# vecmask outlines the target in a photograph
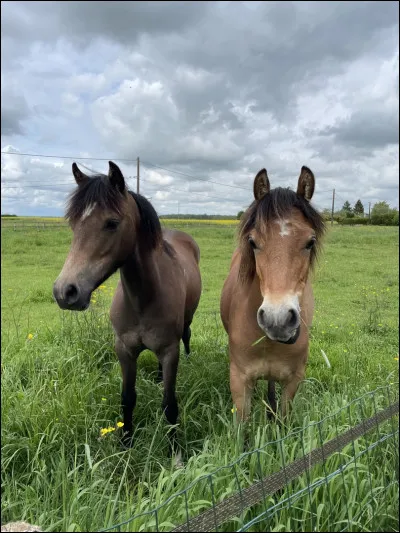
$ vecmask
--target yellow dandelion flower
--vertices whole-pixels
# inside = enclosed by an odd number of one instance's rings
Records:
[[[108,433],[109,432],[115,431],[115,427],[111,426],[110,426],[106,429],[108,429]]]
[[[33,338],[33,334],[29,333],[27,337],[28,340],[32,340]]]
[[[231,412],[234,413],[237,411],[237,408],[235,407],[231,409]]]
[[[102,428],[100,431],[100,435],[103,437],[109,432],[107,428]]]
[[[117,421],[117,426],[118,428],[122,428],[124,425],[124,423],[119,421],[118,423]]]
[[[100,284],[99,289],[105,289],[106,287],[106,285],[101,285]]]
[[[346,353],[349,351],[346,349],[342,350]]]
[[[102,401],[106,401],[106,398],[102,397],[101,399]]]
[[[395,362],[396,361],[399,361],[399,357],[397,356],[398,357],[394,357]]]
[[[353,333],[353,331],[350,331],[349,334],[352,335]]]

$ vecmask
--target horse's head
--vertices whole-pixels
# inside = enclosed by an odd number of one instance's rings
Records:
[[[241,256],[240,275],[242,282],[252,280],[256,274],[260,284],[260,290],[263,301],[257,312],[257,321],[259,326],[271,340],[292,344],[297,340],[300,330],[300,304],[309,273],[315,259],[318,246],[324,230],[324,223],[322,217],[309,203],[313,195],[315,183],[312,171],[303,165],[301,170],[296,193],[288,189],[278,188],[271,190],[266,169],[259,171],[254,180],[254,201],[243,216],[240,228],[240,242]]]
[[[70,197],[66,215],[73,232],[72,245],[62,270],[54,284],[53,293],[58,304],[62,309],[83,310],[88,308],[92,292],[120,266],[134,249],[139,217],[139,213],[134,199],[126,188],[124,177],[116,164],[109,162],[109,174],[89,177],[81,172],[75,162],[71,167],[78,187]]]

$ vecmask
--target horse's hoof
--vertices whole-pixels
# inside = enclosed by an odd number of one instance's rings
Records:
[[[182,456],[181,451],[178,451],[174,456],[172,460],[172,465],[175,470],[179,469],[183,469],[185,465],[182,459]]]
[[[129,449],[133,447],[133,435],[130,433],[125,433],[121,438],[121,443],[123,446],[124,447]]]

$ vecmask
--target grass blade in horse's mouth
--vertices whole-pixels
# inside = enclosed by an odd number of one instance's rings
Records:
[[[266,335],[263,336],[253,343],[251,346],[254,346],[261,342],[265,337],[266,339]]]

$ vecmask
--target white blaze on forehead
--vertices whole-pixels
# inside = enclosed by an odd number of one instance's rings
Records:
[[[281,229],[280,234],[282,237],[290,234],[290,231],[288,227],[289,221],[287,220],[277,220],[276,223],[279,224]]]
[[[81,220],[82,221],[89,217],[95,208],[96,207],[96,203],[94,203],[88,206],[87,206],[82,215]]]

